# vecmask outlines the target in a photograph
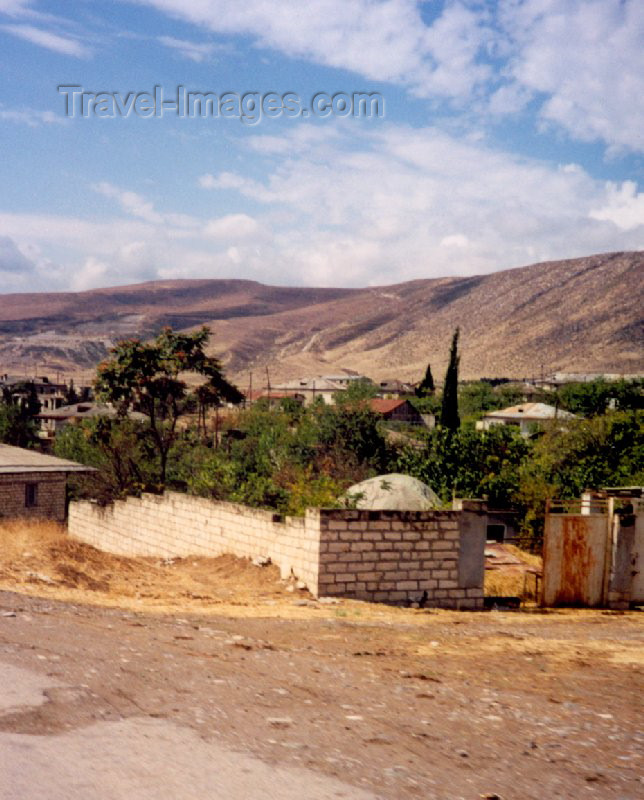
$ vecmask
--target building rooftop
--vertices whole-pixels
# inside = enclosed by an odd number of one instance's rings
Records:
[[[42,473],[55,472],[91,472],[93,468],[68,460],[40,453],[40,452],[4,444],[0,444],[0,474]]]
[[[408,401],[404,399],[398,398],[384,399],[386,398],[373,398],[370,402],[371,411],[372,410],[377,413],[388,413],[394,410],[400,406],[405,405]]]
[[[104,417],[115,418],[118,412],[110,405],[87,402],[82,402],[71,405],[63,406],[58,408],[40,412],[36,418],[45,419],[64,420],[73,418],[78,419],[83,419],[97,417]],[[143,420],[147,419],[146,415],[140,412],[128,412],[128,417],[131,419]]]
[[[277,391],[342,391],[345,387],[331,379],[323,376],[317,377],[313,377],[297,379],[273,386],[271,392],[271,394],[273,389]]]
[[[544,403],[536,402],[531,402],[513,406],[500,410],[488,412],[484,415],[484,419],[511,419],[516,420],[527,419],[536,421],[554,419],[571,419],[577,416],[572,413]]]

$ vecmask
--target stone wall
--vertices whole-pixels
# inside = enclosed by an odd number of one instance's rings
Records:
[[[63,522],[65,518],[66,504],[66,473],[60,473],[50,472],[47,473],[0,474],[0,518],[26,518],[49,519],[56,521]],[[26,505],[26,484],[36,484],[35,505],[31,506]]]
[[[430,511],[424,512],[309,509],[304,518],[291,518],[234,504],[219,502],[168,492],[163,496],[145,495],[102,508],[91,502],[70,503],[68,530],[73,536],[107,551],[128,556],[157,556],[166,557],[196,555],[216,556],[227,553],[243,557],[269,556],[280,568],[283,578],[292,574],[305,582],[313,595],[340,596],[398,604],[420,603],[427,606],[451,608],[480,608],[483,604],[484,553],[487,515],[481,504],[465,504],[462,511]]]

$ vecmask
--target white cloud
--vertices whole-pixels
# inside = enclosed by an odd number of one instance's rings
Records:
[[[89,256],[79,269],[75,270],[71,281],[70,288],[75,291],[82,291],[99,286],[107,285],[109,281],[110,271],[109,265],[105,262],[98,259],[93,256]]]
[[[0,12],[9,15],[17,15],[22,14],[28,11],[31,4],[31,0],[0,0]]]
[[[227,241],[251,238],[257,235],[259,231],[259,226],[256,220],[245,214],[231,214],[208,221],[204,229],[204,234],[208,237],[214,239]]]
[[[489,75],[489,67],[476,62],[477,54],[485,45],[490,35],[481,18],[458,2],[449,4],[431,29],[423,23],[418,4],[413,0],[322,0],[304,4],[299,0],[281,0],[277,3],[266,0],[246,0],[242,3],[232,3],[227,0],[200,0],[196,2],[181,0],[134,0],[218,33],[251,36],[257,45],[323,65],[351,70],[372,80],[383,80],[407,86],[419,96],[436,95],[449,98],[468,96],[475,84]]]
[[[427,25],[421,15],[422,2],[414,0],[310,0],[305,5],[299,0],[246,0],[241,4],[222,0],[132,0],[187,21],[212,33],[249,36],[257,46],[276,50],[288,56],[322,65],[351,71],[367,79],[401,85],[416,97],[447,101],[464,110],[467,102],[480,115],[516,114],[534,100],[542,122],[564,130],[572,138],[606,143],[611,150],[644,150],[644,83],[644,3],[640,0],[498,0],[497,5],[466,0],[430,4],[438,15]]]
[[[336,125],[311,148],[311,129],[298,125],[282,137],[253,135],[242,140],[255,161],[253,173],[266,175],[261,181],[231,171],[201,177],[217,207],[225,201],[237,211],[213,217],[185,215],[181,209],[160,212],[146,197],[105,182],[93,188],[118,203],[119,215],[100,222],[54,215],[0,214],[0,235],[10,237],[25,257],[38,266],[28,288],[109,285],[161,278],[242,276],[272,283],[355,286],[393,283],[410,279],[493,272],[502,268],[599,252],[644,249],[643,194],[632,181],[618,184],[595,180],[577,164],[554,166],[490,148],[478,141],[464,142],[441,130],[388,126],[367,132],[348,125]]]
[[[31,272],[35,266],[33,262],[24,255],[13,240],[7,236],[0,236],[0,271],[18,273]]]
[[[194,218],[187,215],[174,213],[164,214],[157,211],[153,204],[138,193],[120,188],[106,181],[92,185],[91,189],[108,198],[115,199],[123,210],[130,215],[154,225],[166,224],[180,228],[198,227],[199,223]]]
[[[617,190],[591,178],[579,165],[568,165],[559,168],[492,149],[481,144],[460,141],[436,129],[417,130],[391,126],[366,136],[346,128],[340,139],[333,137],[312,149],[300,146],[304,128],[291,131],[281,143],[271,136],[266,151],[259,136],[249,144],[257,152],[267,152],[267,179],[259,182],[231,172],[210,176],[206,184],[214,190],[235,191],[256,203],[266,204],[266,220],[273,220],[273,240],[265,254],[285,278],[305,283],[354,285],[392,282],[420,277],[487,272],[540,260],[570,257],[611,250],[644,248],[644,226],[627,214],[638,196],[630,183]],[[612,217],[597,214],[608,205],[622,222],[621,230]]]
[[[209,173],[207,173],[199,177],[198,181],[198,185],[202,188],[207,189],[213,189],[217,187],[216,181],[213,175]]]
[[[467,248],[469,244],[468,238],[462,234],[452,234],[443,238],[438,244],[442,247],[463,248]]]
[[[58,267],[49,260],[43,257],[38,247],[32,244],[24,243],[19,245],[13,237],[0,234],[0,292],[31,292],[42,284],[49,285],[49,278],[57,279]]]
[[[69,35],[63,35],[25,24],[4,24],[0,28],[14,36],[49,50],[66,55],[82,58],[88,58],[91,54],[91,50],[86,45]]]
[[[197,63],[201,63],[211,59],[217,48],[217,46],[211,43],[198,43],[169,36],[159,36],[158,41],[165,46],[179,53],[184,57]]]
[[[603,207],[589,212],[593,219],[610,221],[621,230],[628,231],[644,227],[644,192],[637,192],[637,185],[632,181],[625,181],[621,185],[611,182],[606,183],[607,203]]]
[[[638,0],[504,0],[500,4],[500,19],[510,40],[511,54],[506,69],[512,78],[515,91],[527,91],[543,99],[540,113],[543,120],[560,126],[575,138],[589,141],[600,140],[617,149],[644,150],[644,106],[642,102],[644,67],[644,3]]]
[[[145,221],[154,224],[159,224],[163,222],[163,216],[155,211],[153,204],[146,200],[140,195],[131,191],[124,191],[108,182],[101,182],[91,187],[97,192],[106,197],[116,199],[124,210],[128,213]]]
[[[20,124],[24,124],[30,127],[39,127],[40,125],[55,124],[66,124],[67,120],[51,111],[40,111],[32,109],[27,109],[17,110],[0,107],[0,120]]]

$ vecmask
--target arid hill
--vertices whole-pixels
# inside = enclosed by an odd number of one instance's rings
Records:
[[[246,280],[166,281],[76,293],[0,294],[0,371],[32,369],[69,372],[91,369],[113,340],[128,336],[150,336],[167,324],[182,330],[206,323],[214,329],[213,348],[223,359],[230,374],[245,388],[252,370],[255,386],[263,384],[268,366],[271,382],[307,374],[327,374],[348,368],[378,378],[418,379],[429,360],[437,376],[442,375],[453,328],[462,327],[462,377],[535,375],[541,371],[636,372],[644,370],[641,302],[644,279],[644,252],[628,252],[543,263],[482,276],[422,280],[365,289],[325,289],[269,286]]]

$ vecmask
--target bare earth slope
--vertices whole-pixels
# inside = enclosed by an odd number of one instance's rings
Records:
[[[554,370],[636,372],[644,370],[641,301],[644,278],[644,252],[603,254],[564,261],[549,262],[482,276],[422,280],[365,289],[327,289],[276,287],[245,280],[165,281],[78,293],[0,295],[0,368],[9,369],[39,363],[42,369],[90,369],[106,350],[111,340],[130,335],[150,336],[166,323],[181,329],[208,323],[214,330],[213,348],[223,357],[231,375],[245,385],[250,369],[262,375],[268,365],[273,381],[304,374],[329,373],[347,367],[376,378],[395,375],[402,378],[418,378],[429,360],[439,373],[444,369],[451,332],[459,324],[462,330],[462,377],[505,375],[519,377]]]

